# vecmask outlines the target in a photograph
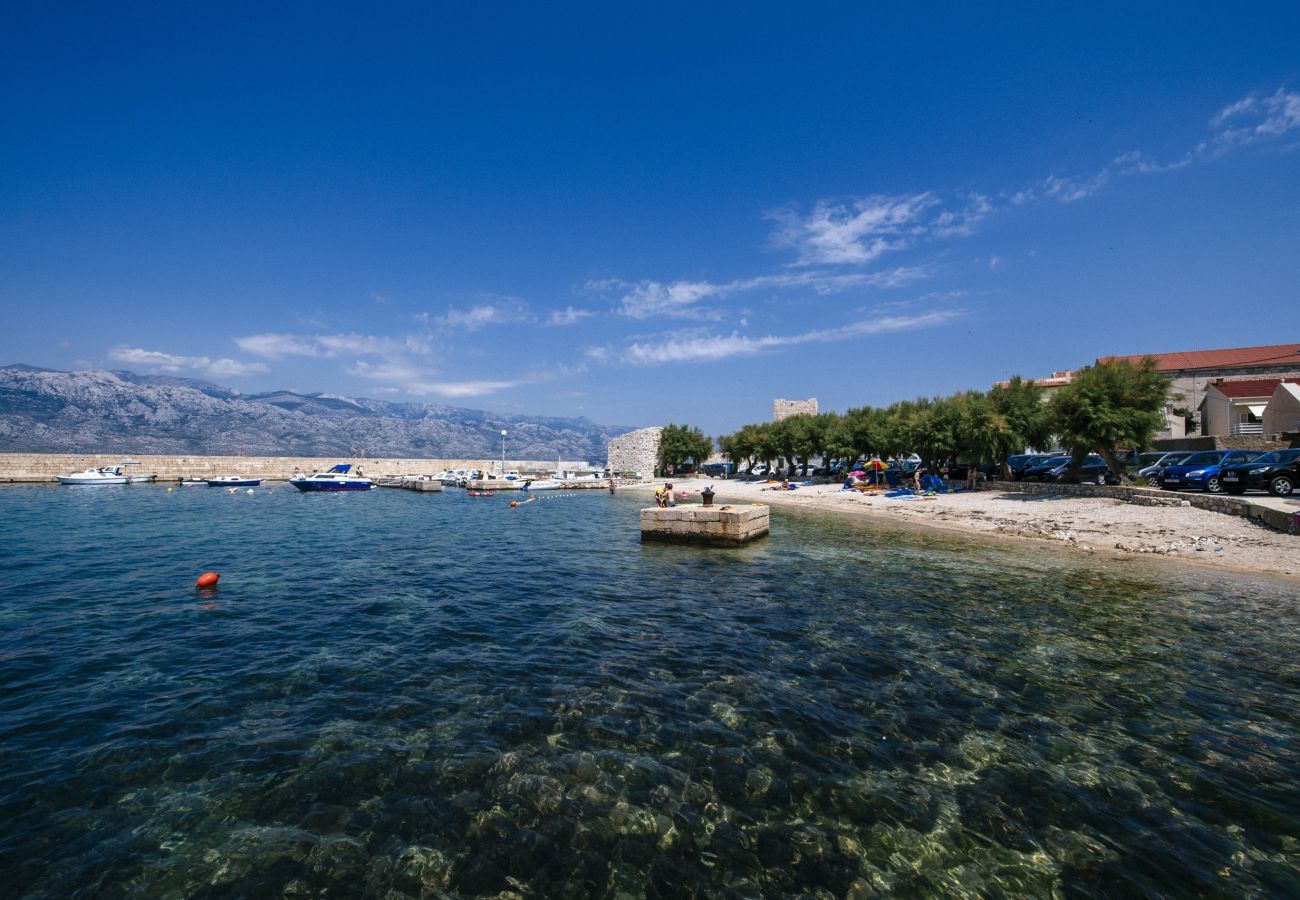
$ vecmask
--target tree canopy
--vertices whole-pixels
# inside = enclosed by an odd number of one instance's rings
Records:
[[[1170,380],[1158,372],[1155,359],[1147,357],[1136,364],[1123,360],[1111,360],[1083,370],[1074,381],[1057,392],[1050,403],[1050,417],[1060,442],[1079,459],[1091,452],[1098,452],[1117,476],[1124,480],[1124,467],[1119,464],[1115,451],[1121,447],[1145,449],[1164,423],[1164,411],[1170,389]]]
[[[659,450],[659,462],[662,467],[672,466],[676,467],[691,461],[702,463],[713,453],[713,441],[697,427],[685,425],[669,424],[661,431]]]
[[[1047,449],[1060,442],[1080,459],[1090,452],[1100,453],[1117,477],[1126,477],[1114,451],[1121,447],[1145,449],[1163,424],[1163,411],[1169,391],[1169,381],[1156,371],[1154,360],[1147,358],[1137,365],[1122,361],[1108,362],[1082,371],[1073,383],[1059,390],[1050,403],[1045,402],[1042,387],[1017,375],[987,391],[970,390],[947,396],[895,402],[887,407],[856,406],[846,412],[791,416],[778,422],[750,424],[718,439],[719,449],[738,465],[784,460],[788,466],[817,456],[847,461],[878,455],[885,458],[916,452],[932,465],[954,458],[970,463],[999,464],[1006,470],[1007,457],[1031,449]]]

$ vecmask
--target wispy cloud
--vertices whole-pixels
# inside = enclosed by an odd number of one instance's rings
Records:
[[[806,216],[793,207],[773,211],[767,216],[778,224],[771,238],[777,246],[793,248],[798,253],[797,265],[832,264],[864,264],[872,262],[885,253],[909,246],[927,230],[924,221],[927,214],[939,201],[931,192],[909,195],[876,195],[845,200],[824,199],[817,202]]]
[[[303,335],[264,333],[235,338],[236,345],[247,352],[272,359],[290,356],[329,358],[347,355],[373,355],[382,356],[406,353],[425,354],[431,352],[431,337],[426,334],[411,335],[401,338],[382,337],[356,334],[332,334]]]
[[[571,325],[596,314],[590,310],[579,309],[569,306],[562,310],[553,310],[548,317],[548,324],[554,326],[564,326]]]
[[[406,386],[408,393],[414,394],[439,396],[447,398],[461,399],[487,396],[518,387],[529,382],[522,380],[467,380],[460,381],[422,382],[412,383]]]
[[[766,275],[723,282],[681,280],[668,282],[648,280],[633,282],[611,279],[588,281],[584,287],[589,291],[619,295],[620,313],[634,319],[665,317],[712,319],[720,318],[718,311],[701,305],[704,301],[764,290],[809,289],[822,296],[855,289],[896,287],[927,277],[927,268],[912,266],[867,273],[842,273],[813,270]]]
[[[1280,87],[1275,93],[1265,96],[1251,94],[1226,106],[1209,120],[1210,134],[1179,155],[1165,160],[1156,159],[1141,150],[1131,150],[1117,156],[1099,170],[1090,174],[1071,176],[1053,175],[1009,195],[1008,201],[1016,206],[1039,200],[1055,200],[1068,203],[1091,197],[1121,176],[1158,174],[1179,170],[1196,164],[1212,162],[1244,147],[1265,144],[1300,128],[1300,94]]]
[[[269,372],[269,367],[262,363],[247,363],[228,358],[212,359],[206,356],[185,356],[118,345],[108,350],[108,358],[114,362],[141,367],[155,371],[174,373],[185,371],[196,371],[215,377],[242,377]]]
[[[1213,139],[1222,146],[1238,146],[1275,138],[1296,129],[1300,129],[1300,94],[1279,88],[1274,94],[1264,97],[1252,94],[1225,107],[1211,121],[1211,125],[1218,130]]]
[[[475,331],[487,326],[520,323],[530,321],[530,316],[527,306],[521,302],[512,300],[479,304],[466,309],[449,308],[445,314],[434,318],[434,322],[443,330]]]
[[[834,328],[819,329],[788,335],[745,336],[736,333],[726,336],[709,335],[680,339],[668,339],[652,343],[635,342],[628,347],[623,356],[624,361],[634,365],[647,366],[669,363],[715,361],[737,356],[750,356],[803,344],[837,342],[870,335],[939,326],[964,314],[959,310],[936,310],[912,316],[889,316],[863,320]]]

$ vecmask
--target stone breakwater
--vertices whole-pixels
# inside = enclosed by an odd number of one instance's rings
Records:
[[[365,475],[373,477],[396,476],[407,474],[432,474],[445,469],[492,469],[500,464],[500,459],[385,458],[296,457],[137,455],[126,457],[121,454],[21,454],[0,454],[0,483],[30,483],[53,482],[57,476],[81,471],[89,467],[118,465],[127,458],[138,461],[141,465],[129,467],[132,474],[156,475],[159,481],[178,481],[185,478],[204,478],[219,475],[236,475],[275,480],[288,480],[296,471],[310,474],[314,470],[323,471],[338,463],[349,463],[362,467]],[[548,472],[555,468],[555,461],[507,460],[506,467],[524,472]],[[587,463],[561,461],[561,468],[584,469]]]

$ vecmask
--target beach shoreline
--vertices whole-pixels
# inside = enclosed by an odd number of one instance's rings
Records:
[[[907,500],[843,490],[840,484],[801,485],[795,490],[780,490],[766,483],[689,478],[673,479],[674,491],[698,495],[707,485],[715,490],[715,505],[760,503],[787,510],[800,510],[943,531],[965,536],[1038,542],[1092,558],[1119,561],[1142,559],[1175,563],[1222,571],[1300,581],[1300,538],[1270,529],[1250,519],[1184,506],[1142,506],[1111,498],[1017,493],[982,490]],[[663,481],[618,488],[651,494]]]

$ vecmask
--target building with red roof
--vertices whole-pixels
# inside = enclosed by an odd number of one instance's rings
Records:
[[[1158,370],[1172,379],[1171,395],[1166,410],[1167,430],[1157,438],[1178,438],[1186,436],[1185,419],[1173,410],[1199,412],[1203,434],[1231,434],[1234,420],[1240,425],[1260,425],[1260,415],[1249,408],[1267,404],[1272,388],[1261,402],[1256,396],[1235,398],[1247,402],[1231,404],[1226,409],[1221,405],[1230,396],[1223,391],[1223,385],[1241,381],[1273,380],[1273,390],[1281,380],[1300,381],[1300,343],[1101,357],[1095,361],[1099,364],[1113,360],[1123,360],[1136,363],[1148,355],[1155,359]],[[1211,384],[1217,392],[1209,408],[1205,405]],[[1248,388],[1228,388],[1228,391],[1255,391],[1262,386],[1255,385]]]
[[[1265,409],[1280,383],[1300,383],[1300,377],[1292,378],[1263,378],[1228,381],[1220,380],[1209,383],[1206,387],[1205,396],[1200,407],[1201,413],[1202,433],[1208,435],[1233,436],[1263,434]]]

